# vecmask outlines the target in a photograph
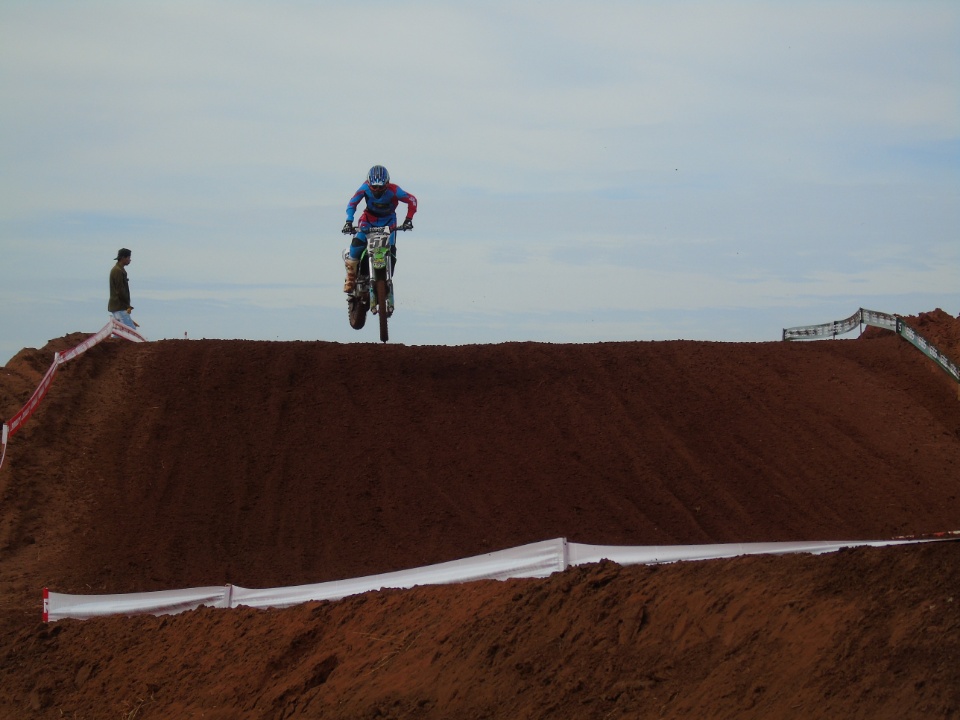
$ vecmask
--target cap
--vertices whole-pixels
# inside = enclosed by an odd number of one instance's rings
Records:
[[[114,259],[119,260],[123,258],[132,256],[131,250],[125,248],[121,248],[118,252],[117,257]]]

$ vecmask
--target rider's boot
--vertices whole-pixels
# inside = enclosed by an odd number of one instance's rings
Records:
[[[359,267],[359,261],[351,258],[346,253],[343,258],[346,272],[346,276],[343,291],[346,293],[352,293],[356,284],[358,265]]]

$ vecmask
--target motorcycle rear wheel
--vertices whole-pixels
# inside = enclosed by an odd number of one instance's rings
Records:
[[[350,326],[358,331],[364,327],[367,315],[367,307],[368,303],[364,302],[362,298],[355,295],[348,298],[348,317]]]

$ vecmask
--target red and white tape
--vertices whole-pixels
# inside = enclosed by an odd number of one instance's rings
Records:
[[[89,337],[79,345],[62,354],[55,352],[53,362],[38,386],[25,405],[6,423],[2,427],[2,449],[0,449],[0,468],[2,468],[8,441],[30,417],[34,412],[47,392],[60,365],[79,356],[98,343],[112,336],[117,336],[135,342],[145,342],[146,338],[134,330],[112,318],[98,333]]]

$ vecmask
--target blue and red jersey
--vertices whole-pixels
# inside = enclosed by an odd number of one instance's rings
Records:
[[[368,183],[364,182],[348,203],[346,211],[347,220],[353,222],[361,199],[365,201],[365,209],[360,219],[360,224],[368,223],[373,226],[396,225],[396,209],[401,201],[407,205],[407,218],[412,219],[417,209],[417,198],[393,183],[387,183],[384,187],[384,191],[378,198],[374,195]]]

